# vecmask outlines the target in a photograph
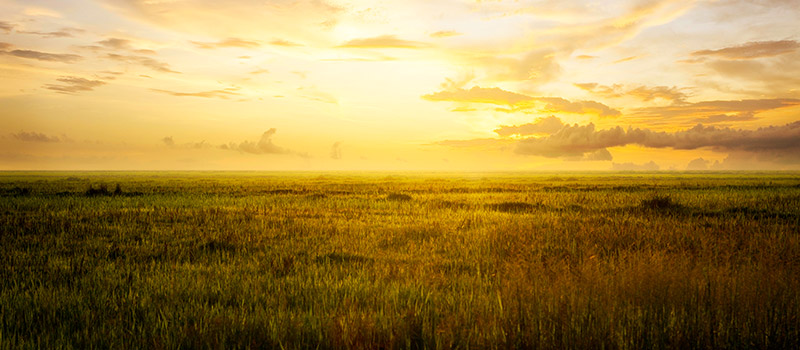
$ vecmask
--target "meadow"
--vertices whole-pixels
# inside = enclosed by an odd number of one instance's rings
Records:
[[[114,172],[0,172],[0,348],[267,348],[443,349],[458,348],[703,349],[797,348],[800,336],[800,173],[469,173]]]

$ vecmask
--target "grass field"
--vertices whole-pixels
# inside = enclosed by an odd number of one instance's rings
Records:
[[[580,174],[262,173],[110,173],[6,172],[0,174],[0,341],[2,348],[420,348],[607,348],[611,349],[706,348],[795,348],[800,339],[800,173],[596,173]]]

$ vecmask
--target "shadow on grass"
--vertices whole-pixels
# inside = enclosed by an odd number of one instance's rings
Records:
[[[319,256],[314,259],[316,263],[336,263],[340,264],[351,263],[362,263],[371,262],[375,259],[359,255],[354,254],[346,253],[333,252],[328,254]]]
[[[500,202],[502,203],[490,204],[486,206],[492,210],[509,213],[523,213],[530,212],[543,207],[541,204],[535,204],[524,202]]]
[[[410,195],[399,193],[390,193],[386,198],[386,200],[391,201],[410,201],[413,199]]]

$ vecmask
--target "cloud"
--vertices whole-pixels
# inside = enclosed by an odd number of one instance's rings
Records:
[[[689,162],[686,169],[689,170],[708,170],[710,162],[710,161],[706,160],[702,158],[696,158]]]
[[[62,141],[63,140],[56,136],[49,136],[45,134],[36,132],[25,132],[24,131],[10,135],[14,138],[21,141],[28,142],[53,143]]]
[[[106,48],[120,50],[127,50],[131,49],[131,41],[126,39],[114,38],[111,38],[97,42],[101,45]]]
[[[456,148],[490,148],[505,147],[509,145],[514,143],[516,141],[505,139],[484,138],[480,139],[460,140],[448,140],[438,141],[431,144],[431,145],[446,146]]]
[[[601,103],[594,101],[577,101],[573,102],[559,97],[536,97],[534,99],[545,103],[545,110],[549,112],[566,112],[580,114],[595,114],[602,117],[611,116],[617,116],[621,115],[621,112]]]
[[[638,116],[667,118],[672,117],[702,117],[715,114],[751,113],[755,114],[765,111],[800,105],[800,99],[757,99],[735,100],[725,100],[703,101],[695,103],[689,103],[681,105],[675,105],[659,107],[648,107],[636,109],[633,113]]]
[[[15,26],[15,25],[12,24],[7,22],[1,21],[0,22],[0,31],[7,33],[11,32]]]
[[[56,80],[65,84],[47,84],[43,86],[44,88],[61,93],[70,94],[87,91],[91,91],[95,88],[106,84],[106,82],[99,80],[91,80],[79,77],[69,76],[59,78]]]
[[[205,141],[184,143],[182,144],[177,144],[174,140],[172,136],[168,136],[161,139],[161,141],[166,147],[171,148],[194,149],[201,149],[210,147],[212,146]]]
[[[6,43],[0,43],[0,53],[1,54],[9,55],[29,59],[33,59],[43,61],[69,63],[73,63],[82,59],[84,57],[74,54],[59,54],[49,53],[31,50],[18,50],[5,51],[13,46]]]
[[[293,47],[304,46],[301,44],[290,41],[282,39],[275,39],[271,41],[270,40],[270,45],[288,47]]]
[[[545,137],[524,139],[519,142],[515,151],[520,154],[535,155],[554,158],[559,157],[574,158],[606,148],[624,146],[633,144],[651,148],[668,148],[686,150],[705,148],[721,152],[743,152],[767,154],[777,157],[800,160],[800,121],[784,125],[763,127],[755,130],[747,130],[698,125],[688,129],[674,132],[657,132],[646,129],[632,128],[624,129],[618,126],[610,129],[596,130],[594,124],[582,125],[569,125],[554,134]]]
[[[431,101],[444,101],[506,105],[512,107],[508,109],[496,109],[505,112],[514,112],[535,109],[539,103],[539,111],[551,113],[563,112],[581,114],[595,114],[599,116],[615,116],[622,115],[619,111],[596,101],[571,101],[558,97],[535,97],[507,91],[496,87],[492,88],[484,88],[475,86],[468,90],[456,88],[425,95],[421,98]]]
[[[314,86],[298,87],[297,89],[300,97],[313,101],[315,101],[333,104],[338,104],[338,99],[333,95],[329,93],[320,90]]]
[[[444,38],[448,37],[459,36],[463,34],[461,33],[456,31],[450,30],[446,30],[442,31],[438,31],[430,34],[429,36],[433,38]]]
[[[47,38],[55,38],[70,37],[74,37],[74,33],[81,33],[85,31],[78,28],[62,28],[61,30],[52,32],[27,31],[17,31],[22,34],[38,35]]]
[[[763,41],[749,42],[741,45],[714,50],[703,50],[692,52],[691,56],[711,56],[724,59],[739,60],[746,60],[764,57],[771,57],[793,52],[800,47],[800,42],[792,40],[783,40],[779,41]]]
[[[201,36],[217,39],[226,38],[282,38],[291,41],[315,44],[325,42],[330,36],[332,27],[338,23],[341,16],[347,13],[348,9],[329,0],[270,1],[258,0],[247,0],[228,1],[223,4],[217,0],[173,1],[131,0],[98,0],[117,13],[137,21],[143,21],[156,26],[196,37]],[[216,43],[210,42],[210,46],[214,49]]]
[[[603,148],[591,153],[586,154],[581,160],[586,161],[609,161],[613,160],[613,156],[611,154],[607,149]]]
[[[448,101],[459,102],[482,103],[487,103],[501,105],[513,105],[522,102],[527,102],[533,99],[529,96],[508,91],[496,87],[492,88],[485,88],[474,86],[468,90],[457,88],[447,91],[447,90],[421,96],[423,99],[431,101]]]
[[[330,157],[333,159],[337,159],[337,160],[342,158],[342,154],[341,143],[339,140],[332,145],[330,153]]]
[[[171,69],[168,63],[161,62],[149,57],[128,55],[108,54],[106,57],[113,60],[126,63],[133,64],[138,64],[156,71],[168,73],[181,73]]]
[[[753,121],[757,119],[752,112],[741,112],[743,113],[727,114],[718,114],[701,117],[695,119],[694,122],[702,124],[708,124],[726,122]]]
[[[645,86],[639,86],[628,88],[621,84],[616,84],[609,86],[596,83],[575,83],[574,85],[595,95],[607,98],[617,98],[625,96],[631,96],[646,102],[652,101],[656,99],[660,99],[672,102],[674,104],[681,104],[685,103],[688,96],[682,89],[676,87],[658,86],[651,87]]]
[[[800,86],[800,50],[768,59],[737,60],[723,59],[715,59],[705,62],[705,66],[712,71],[713,75],[708,75],[713,79],[704,79],[706,86],[715,89],[720,89],[720,87],[732,86],[753,91],[758,91],[759,95],[789,97],[792,92],[795,97],[799,96],[797,87]]]
[[[629,61],[634,60],[639,58],[639,56],[630,56],[628,57],[624,57],[626,58],[619,59],[613,62],[615,64],[616,64]]]
[[[368,38],[356,39],[351,40],[340,45],[337,47],[344,48],[392,48],[415,49],[430,47],[432,45],[425,43],[400,39],[393,35],[385,35],[381,36]]]
[[[229,48],[233,47],[240,48],[257,48],[261,46],[258,42],[240,39],[238,38],[226,38],[228,39],[221,40],[217,42],[204,42],[190,41],[199,48],[206,49]]]
[[[552,134],[558,131],[566,125],[558,118],[552,115],[545,118],[538,118],[535,122],[516,126],[507,126],[503,125],[493,131],[502,137],[507,137],[513,135],[517,135],[526,136],[531,135]]]
[[[192,97],[213,98],[228,99],[234,96],[238,96],[241,95],[235,91],[240,90],[237,88],[226,88],[224,89],[195,92],[181,92],[159,89],[149,89],[153,91],[166,94],[174,96],[185,97]]]
[[[489,77],[491,80],[525,82],[543,84],[554,80],[561,74],[562,69],[556,58],[558,52],[548,49],[532,50],[520,58],[514,57],[506,57],[493,55],[479,58],[474,64],[485,66],[489,69]]]
[[[303,157],[310,157],[304,153],[298,153],[275,145],[272,141],[272,136],[278,131],[274,128],[271,128],[263,133],[259,140],[255,142],[251,141],[244,141],[240,143],[232,142],[228,144],[224,144],[219,146],[220,149],[237,151],[245,153],[256,154],[260,155],[263,154],[291,154]]]
[[[612,163],[612,170],[619,171],[658,171],[661,167],[653,161],[643,164],[627,163]]]

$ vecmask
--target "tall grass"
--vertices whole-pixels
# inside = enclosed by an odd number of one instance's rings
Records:
[[[387,174],[163,173],[3,173],[0,177],[0,346],[4,348],[108,347],[119,348],[638,348],[791,348],[800,342],[800,179],[794,174],[574,174],[567,178],[546,174],[499,174],[492,176],[461,174]],[[120,183],[117,195],[86,195],[87,189],[102,183]]]

